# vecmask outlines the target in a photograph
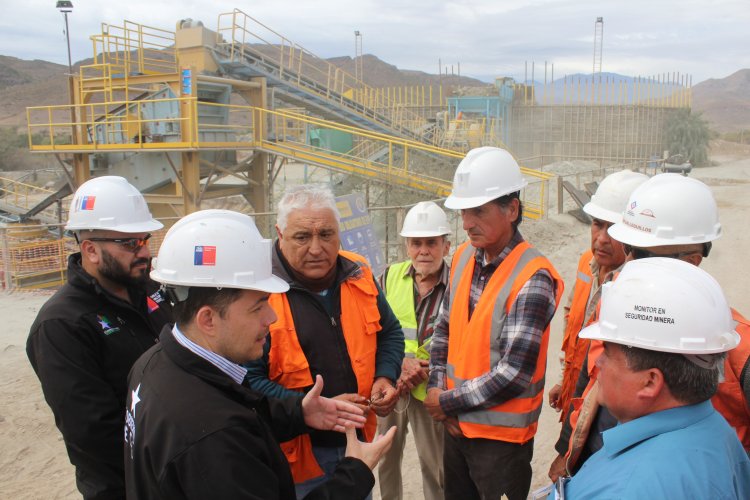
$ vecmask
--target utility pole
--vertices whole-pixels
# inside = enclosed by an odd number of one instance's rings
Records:
[[[358,81],[364,81],[363,72],[363,65],[362,42],[362,35],[360,30],[354,31],[355,39],[355,56],[354,60],[355,68],[355,79]]]
[[[603,35],[603,17],[597,17],[595,22],[594,41],[593,71],[592,77],[597,74],[600,74],[602,70],[602,57]]]

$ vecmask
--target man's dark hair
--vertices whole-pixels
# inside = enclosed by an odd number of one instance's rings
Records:
[[[726,354],[720,354],[706,355],[715,357],[716,364],[714,368],[702,368],[681,354],[647,350],[635,347],[621,346],[629,368],[635,371],[639,371],[656,368],[662,372],[665,382],[671,393],[676,399],[688,405],[699,403],[708,400],[716,393],[718,385],[719,369]]]
[[[200,308],[204,306],[209,306],[217,310],[220,316],[224,317],[227,309],[232,303],[239,299],[243,289],[225,288],[219,289],[212,287],[190,287],[187,299],[176,303],[173,308],[173,313],[176,323],[181,326],[190,323]]]
[[[520,198],[520,191],[517,191],[492,200],[492,201],[504,209],[508,208],[509,205],[513,199],[518,199],[518,215],[515,221],[512,222],[513,229],[516,230],[521,223],[523,218],[523,207],[522,202]]]

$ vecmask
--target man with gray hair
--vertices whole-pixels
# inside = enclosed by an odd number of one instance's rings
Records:
[[[253,388],[269,396],[280,397],[296,396],[311,389],[318,374],[326,381],[322,396],[342,399],[358,405],[370,413],[362,435],[369,441],[374,437],[376,425],[375,414],[387,416],[399,398],[394,384],[399,379],[404,350],[404,337],[400,326],[363,257],[340,249],[339,216],[334,196],[326,185],[301,185],[287,190],[279,203],[276,229],[278,237],[273,254],[273,273],[289,283],[289,292],[272,294],[269,301],[279,319],[271,327],[261,359],[249,364],[248,379]],[[330,478],[338,462],[343,458],[346,444],[341,433],[314,431],[281,444],[292,469],[298,499]]]

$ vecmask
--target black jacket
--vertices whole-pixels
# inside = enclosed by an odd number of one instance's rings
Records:
[[[236,382],[212,364],[178,344],[170,330],[164,328],[159,345],[153,347],[136,362],[130,375],[125,438],[125,463],[127,498],[131,500],[174,499],[296,499],[290,468],[277,442],[310,430],[304,425],[300,396],[283,400],[270,399]],[[349,500],[366,497],[374,484],[374,477],[368,467],[360,460],[348,458],[339,466],[333,479],[307,496],[312,499],[338,498]]]
[[[171,308],[159,291],[157,283],[150,281],[145,290],[130,290],[132,305],[103,290],[94,278],[82,269],[80,253],[68,257],[68,282],[43,305],[31,328],[27,343],[27,355],[40,381],[45,398],[52,410],[56,424],[63,436],[71,463],[76,467],[77,486],[84,498],[97,500],[124,498],[122,437],[128,373],[134,362],[157,341],[160,329],[171,321]]]

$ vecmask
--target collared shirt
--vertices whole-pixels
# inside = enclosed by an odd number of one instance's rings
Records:
[[[539,270],[521,288],[503,326],[500,339],[502,351],[506,353],[497,365],[481,376],[467,381],[462,386],[443,393],[440,397],[441,408],[446,414],[453,415],[476,408],[488,408],[512,399],[523,392],[530,384],[534,373],[544,331],[553,317],[556,307],[555,284],[547,270]],[[448,349],[450,290],[449,286],[445,293],[431,344],[431,363],[428,387],[446,388],[446,368]],[[483,249],[477,249],[475,253],[475,263],[470,292],[470,308],[472,312],[487,282],[500,264],[523,239],[520,232],[516,231],[512,239],[500,255],[485,265]]]
[[[444,262],[439,272],[439,277],[434,287],[425,296],[420,296],[418,286],[415,277],[416,271],[411,263],[407,268],[405,274],[409,274],[413,281],[413,288],[415,309],[415,313],[417,321],[417,337],[419,345],[423,345],[424,341],[432,336],[444,294],[449,284],[450,274],[450,267]],[[378,279],[378,283],[384,294],[387,293],[386,286],[386,278],[390,269],[390,265]]]
[[[565,488],[566,497],[574,499],[586,498],[629,499],[655,498],[750,499],[750,462],[734,431],[714,409],[709,400],[694,405],[678,407],[650,414],[612,428],[603,434],[604,446],[600,451],[590,457]]]
[[[189,339],[178,329],[177,324],[173,326],[172,332],[175,339],[180,345],[209,362],[226,374],[236,382],[241,385],[247,373],[246,369],[223,357],[196,344]]]

